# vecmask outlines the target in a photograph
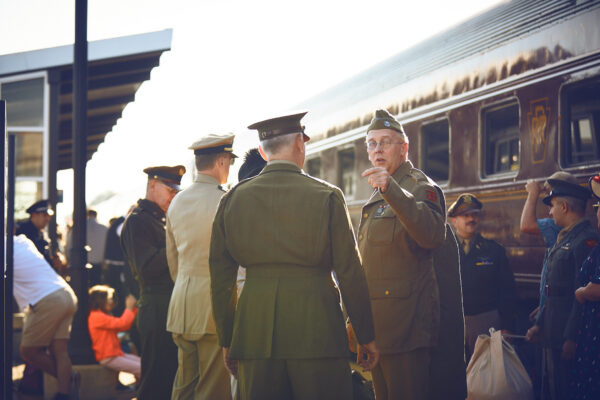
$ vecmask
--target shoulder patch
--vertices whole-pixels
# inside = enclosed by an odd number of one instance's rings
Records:
[[[598,242],[597,240],[593,239],[589,239],[585,241],[586,245],[591,249],[592,249],[597,246]]]
[[[426,198],[431,201],[434,202],[438,202],[438,195],[436,190],[425,189],[426,194]]]

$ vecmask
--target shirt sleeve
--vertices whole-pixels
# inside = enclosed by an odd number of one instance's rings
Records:
[[[545,218],[543,219],[538,219],[537,221],[538,227],[544,240],[546,248],[552,248],[556,242],[558,235],[561,230],[561,228],[556,224],[552,218]]]
[[[220,203],[213,223],[210,247],[209,262],[209,266],[211,281],[211,294],[213,315],[220,347],[229,347],[232,339],[234,316],[237,299],[237,289],[236,282],[238,267],[237,263],[229,252],[226,240],[224,221],[224,211],[226,204],[226,197],[223,197]]]
[[[421,247],[427,249],[433,249],[441,246],[445,238],[445,218],[442,212],[443,209],[439,193],[433,185],[422,183],[418,184],[413,194],[403,188],[391,177],[388,188],[385,193],[381,193],[382,197],[387,201],[400,221],[411,237]]]
[[[342,299],[355,332],[359,343],[364,345],[375,339],[372,313],[368,288],[357,245],[355,240],[349,215],[342,193],[338,190],[333,193],[330,200],[330,215],[329,232],[331,243],[332,266],[339,283]]]
[[[89,321],[90,328],[113,330],[120,332],[123,331],[127,331],[130,329],[137,314],[137,307],[133,311],[126,308],[120,317],[115,317],[107,314],[101,311],[92,312],[89,317]]]

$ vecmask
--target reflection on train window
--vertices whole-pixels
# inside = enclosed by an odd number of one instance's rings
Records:
[[[485,175],[491,175],[500,173],[515,172],[519,169],[520,152],[519,131],[519,113],[518,104],[514,103],[513,104],[505,105],[488,109],[483,111],[483,132]]]
[[[584,85],[579,84],[565,90],[563,100],[565,119],[565,123],[563,126],[564,137],[563,144],[566,150],[562,152],[564,164],[569,165],[574,165],[588,163],[594,161],[600,161],[600,140],[599,136],[600,128],[600,82],[588,82]]]
[[[338,182],[341,189],[347,199],[353,199],[355,192],[356,179],[355,176],[355,158],[354,149],[352,148],[338,152]]]
[[[436,182],[441,182],[448,181],[449,175],[449,124],[447,119],[430,123],[422,126],[422,163],[421,167],[424,172]]]
[[[311,176],[318,178],[322,177],[321,176],[321,158],[312,158],[314,159],[307,160],[306,168],[306,172]]]

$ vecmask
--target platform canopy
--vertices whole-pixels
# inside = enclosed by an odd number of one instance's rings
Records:
[[[128,103],[134,101],[136,92],[143,82],[150,79],[151,70],[159,64],[160,55],[171,48],[172,29],[161,31],[89,42],[88,47],[88,106],[87,159],[89,160],[102,142],[106,134],[111,131]],[[0,56],[0,78],[45,70],[59,81],[55,83],[59,91],[58,118],[58,170],[72,168],[73,53],[73,45],[57,47]]]

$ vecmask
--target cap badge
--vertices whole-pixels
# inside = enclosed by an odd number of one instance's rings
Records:
[[[464,198],[464,202],[467,203],[471,203],[472,201],[472,200],[471,196],[465,196]]]
[[[384,126],[389,127],[391,126],[389,121],[385,120],[387,121],[384,121]]]

